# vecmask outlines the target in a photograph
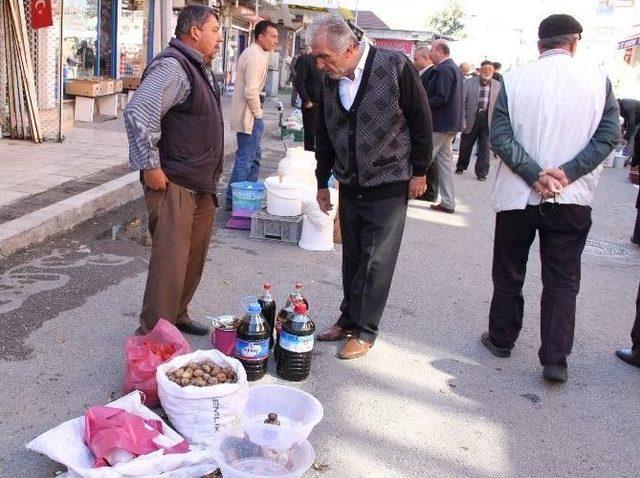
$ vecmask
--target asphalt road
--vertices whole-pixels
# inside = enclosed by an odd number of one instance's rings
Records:
[[[336,358],[338,344],[316,344],[310,378],[297,386],[315,395],[324,405],[325,416],[310,437],[323,471],[309,471],[307,477],[414,477],[437,476],[512,477],[637,477],[640,464],[640,371],[615,359],[614,348],[628,344],[640,269],[640,249],[629,243],[637,189],[627,182],[624,170],[605,170],[594,204],[594,223],[585,255],[574,350],[570,358],[570,378],[567,384],[553,386],[543,382],[538,364],[540,272],[536,241],[532,249],[525,291],[525,324],[511,359],[495,359],[481,345],[478,338],[485,328],[492,289],[490,273],[494,216],[488,205],[489,182],[479,183],[471,175],[455,176],[458,204],[455,216],[430,211],[426,203],[412,203],[396,272],[379,340],[366,358],[345,362]],[[124,368],[123,343],[137,325],[149,251],[139,240],[140,204],[134,204],[3,262],[0,272],[0,477],[51,477],[63,467],[23,448],[26,442],[63,421],[80,415],[91,405],[102,404],[120,395]],[[339,246],[332,252],[310,253],[293,246],[253,241],[245,233],[223,229],[224,215],[220,214],[202,282],[191,306],[193,318],[236,312],[239,298],[259,292],[263,280],[272,281],[279,306],[294,281],[303,281],[316,325],[321,328],[335,321],[341,294]],[[282,153],[280,144],[268,138],[265,145],[270,170]],[[208,348],[208,338],[189,338],[194,348]],[[261,383],[283,383],[272,371]]]

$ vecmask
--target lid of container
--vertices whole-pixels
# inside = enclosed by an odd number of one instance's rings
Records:
[[[267,282],[265,284],[264,282],[263,288],[266,290],[271,290],[272,286],[271,283]]]
[[[294,309],[294,313],[298,315],[306,314],[307,312],[307,307],[305,303],[301,301],[299,301],[295,303]]]
[[[260,304],[256,302],[257,303],[251,303],[248,308],[248,312],[251,314],[253,314],[260,313],[262,309],[261,308]]]
[[[301,289],[303,288],[303,284],[300,282],[296,282],[294,285],[295,289]]]

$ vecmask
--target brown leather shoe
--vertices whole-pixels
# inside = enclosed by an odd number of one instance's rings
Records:
[[[348,337],[353,334],[353,331],[349,329],[346,329],[337,324],[336,323],[319,334],[316,337],[318,341],[338,341]]]
[[[352,337],[347,340],[339,354],[339,358],[346,360],[358,358],[364,356],[368,352],[371,347],[371,344],[359,338],[355,337]]]
[[[446,207],[441,204],[435,204],[437,205],[432,205],[429,207],[433,210],[450,214],[452,214],[454,213],[454,209],[451,209]]]

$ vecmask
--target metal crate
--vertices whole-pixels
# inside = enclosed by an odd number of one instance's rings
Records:
[[[251,218],[251,223],[250,238],[259,240],[284,243],[297,244],[300,238],[302,227],[303,216],[274,216],[262,210],[253,214]]]

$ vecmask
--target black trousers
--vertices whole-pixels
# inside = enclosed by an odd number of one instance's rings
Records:
[[[407,196],[371,201],[351,199],[341,195],[339,206],[339,211],[343,250],[342,276],[343,282],[343,300],[340,307],[341,313],[338,324],[344,328],[355,328],[359,337],[368,342],[373,343],[378,335],[378,329],[386,304],[402,239],[407,211]]]
[[[427,187],[426,191],[419,199],[435,202],[437,200],[439,183],[438,178],[437,163],[434,158],[429,168],[427,169],[426,174]]]
[[[459,156],[456,169],[465,171],[468,168],[474,144],[477,142],[477,156],[475,166],[475,173],[477,177],[485,177],[489,174],[490,160],[490,146],[489,127],[487,113],[478,113],[471,131],[467,134],[463,133],[461,137]]]
[[[640,284],[639,286],[638,292],[636,300],[636,314],[634,323],[632,329],[631,334],[632,344],[632,348],[634,352],[640,352]]]
[[[524,282],[529,251],[537,230],[539,235],[543,290],[541,300],[541,345],[538,356],[543,365],[566,365],[566,357],[572,350],[575,324],[576,298],[580,288],[581,267],[581,257],[591,225],[591,207],[545,203],[541,206],[527,206],[525,210],[514,210],[499,212],[496,217],[493,264],[493,279],[494,289],[489,318],[489,333],[492,340],[498,347],[513,348],[522,326],[524,305],[522,290]]]
[[[304,133],[304,149],[307,151],[315,151],[315,142],[316,120],[317,108],[315,105],[311,108],[302,108],[303,125]]]

